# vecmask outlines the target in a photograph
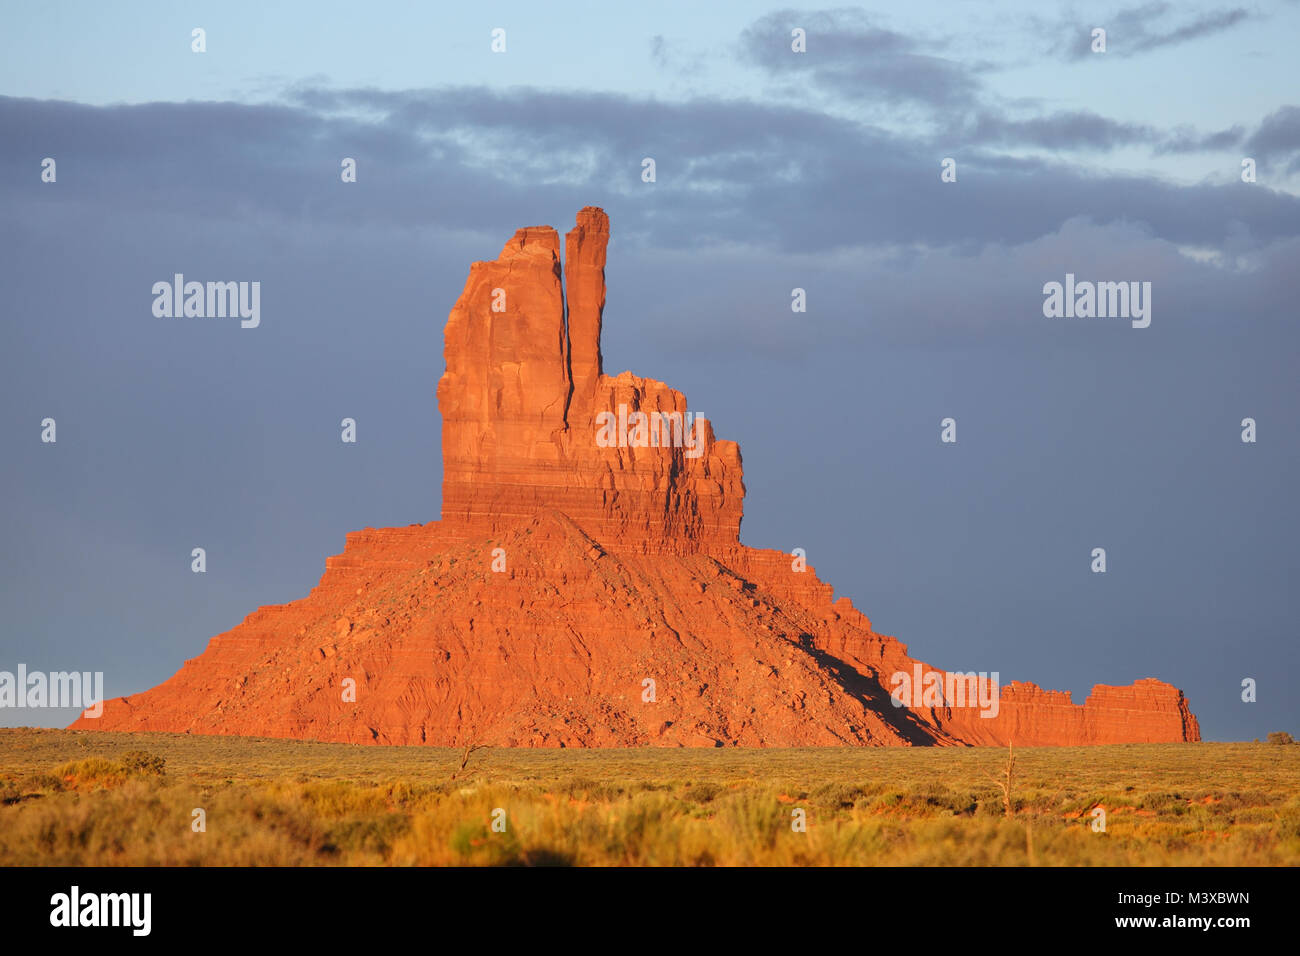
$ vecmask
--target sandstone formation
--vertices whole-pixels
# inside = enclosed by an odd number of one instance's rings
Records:
[[[688,553],[736,545],[744,496],[739,449],[734,442],[716,441],[702,420],[703,446],[698,457],[685,443],[686,397],[663,383],[625,373],[613,378],[602,373],[600,335],[605,293],[604,268],[608,221],[603,211],[590,207],[579,213],[577,226],[566,236],[567,283],[562,282],[559,237],[551,227],[520,228],[495,262],[475,262],[461,297],[452,310],[445,332],[446,371],[436,390],[443,419],[443,523],[467,540],[501,531],[520,521],[550,509],[565,514],[601,542],[643,552]],[[599,447],[596,416],[603,411],[617,417],[622,405],[628,414],[670,413],[669,447]],[[664,418],[646,419],[646,429],[664,427]],[[675,425],[682,434],[678,447],[671,446]]]
[[[442,519],[426,525],[354,532],[307,598],[259,609],[153,690],[107,702],[101,719],[80,718],[74,728],[252,735],[388,744],[555,746],[1037,745],[1200,740],[1197,723],[1179,689],[1151,678],[1127,687],[1096,686],[1085,704],[1023,682],[1004,686],[992,712],[989,685],[974,677],[966,695],[925,697],[919,685],[949,677],[919,662],[793,556],[739,544],[744,489],[739,447],[687,415],[686,397],[659,381],[603,372],[601,347],[608,221],[602,209],[587,207],[565,239],[563,270],[559,236],[550,226],[519,229],[495,261],[475,263],[445,328],[445,372],[438,385],[444,467]],[[919,678],[912,697],[898,689],[898,673]]]

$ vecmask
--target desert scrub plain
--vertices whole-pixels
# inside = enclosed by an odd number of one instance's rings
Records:
[[[7,865],[1188,865],[1294,865],[1300,862],[1300,746],[1265,743],[1136,745],[1016,750],[1007,812],[1005,750],[989,748],[907,748],[552,750],[481,749],[467,754],[442,748],[361,746],[263,739],[25,729],[0,729],[0,864]],[[506,810],[506,832],[491,832],[495,809]],[[1106,810],[1106,832],[1094,832],[1092,809]],[[791,828],[796,808],[806,812],[806,833]],[[195,808],[205,811],[205,832],[192,830]]]

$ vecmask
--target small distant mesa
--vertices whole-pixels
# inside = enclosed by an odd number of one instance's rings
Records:
[[[739,540],[745,490],[739,446],[715,436],[712,424],[666,384],[629,373],[605,374],[601,346],[609,221],[602,209],[586,206],[563,241],[551,226],[520,228],[494,261],[475,263],[445,326],[445,371],[438,385],[443,461],[442,518],[427,524],[353,532],[308,597],[257,610],[155,689],[105,702],[102,717],[74,722],[79,729],[188,732],[386,744],[602,747],[1069,745],[1200,740],[1198,724],[1180,690],[1157,679],[1094,688],[1085,704],[1025,682],[998,686],[997,673],[952,674],[924,665],[817,577],[803,555],[746,547]]]

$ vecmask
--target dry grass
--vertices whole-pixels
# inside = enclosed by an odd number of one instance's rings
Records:
[[[436,748],[387,748],[241,738],[0,729],[0,865],[468,865],[533,864],[623,865],[1294,865],[1300,862],[1300,747],[1262,744],[1131,745],[1094,748],[1017,748],[1009,809],[995,776],[1005,775],[1007,752],[999,749],[575,750],[480,750],[471,754]],[[1099,804],[1107,811],[1106,833],[1092,832],[1090,810]],[[190,829],[195,807],[206,811],[206,832]],[[795,809],[806,811],[807,833],[791,829]],[[497,807],[506,810],[505,833],[490,828]]]

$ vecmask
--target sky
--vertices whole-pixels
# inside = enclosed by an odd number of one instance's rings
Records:
[[[305,596],[348,531],[436,520],[441,476],[435,385],[443,370],[442,327],[474,260],[491,259],[520,225],[570,226],[579,207],[600,204],[611,216],[604,350],[607,373],[629,370],[670,383],[744,452],[744,544],[805,552],[820,576],[922,660],[949,669],[992,671],[1085,697],[1092,686],[1156,676],[1183,688],[1208,740],[1240,740],[1300,729],[1297,677],[1297,296],[1300,291],[1300,109],[1295,52],[1300,2],[1244,4],[955,3],[797,9],[746,4],[133,4],[131,17],[85,2],[10,8],[0,30],[0,502],[0,669],[101,671],[110,697],[151,688],[258,607]],[[196,279],[260,281],[261,324],[154,317],[152,285],[179,272]],[[1044,315],[1044,284],[1078,280],[1151,282],[1151,323]],[[66,725],[74,712],[0,709],[0,725]],[[358,421],[356,445],[338,441],[342,417]],[[207,550],[207,572],[191,573],[191,548]],[[341,182],[341,158],[357,160],[357,182]],[[57,442],[40,441],[44,418],[57,420]],[[791,311],[791,289],[805,289],[807,312]],[[957,421],[957,442],[939,441],[946,417]],[[1255,443],[1240,440],[1245,417],[1257,421]],[[1106,573],[1091,571],[1095,547],[1106,549]],[[1106,52],[1091,50],[1093,29],[1106,29]],[[806,53],[791,51],[793,29],[805,31]]]

